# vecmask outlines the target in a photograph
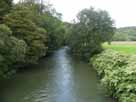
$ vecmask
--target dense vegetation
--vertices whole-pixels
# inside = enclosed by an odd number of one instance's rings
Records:
[[[2,20],[4,15],[8,13],[11,8],[12,4],[12,0],[1,0],[0,3],[0,23],[3,23],[1,22]]]
[[[135,84],[136,78],[136,61],[135,63],[136,56],[130,56],[123,54],[120,53],[112,50],[107,50],[105,51],[104,51],[100,54],[97,55],[92,58],[91,57],[90,63],[93,64],[94,68],[96,69],[98,73],[101,77],[102,79],[101,81],[104,86],[108,89],[108,91],[112,96],[116,97],[119,101],[120,102],[135,102],[136,100],[136,82]]]
[[[0,71],[0,76],[4,76],[5,77],[15,72],[20,67],[25,65],[37,63],[38,60],[42,57],[52,52],[63,44],[63,33],[65,33],[65,29],[63,27],[63,23],[60,18],[61,18],[61,14],[57,13],[54,8],[53,8],[49,5],[44,5],[40,3],[36,2],[36,0],[22,0],[24,1],[17,4],[13,4],[11,0],[1,0],[0,3],[0,14],[1,12],[0,21]]]
[[[115,35],[113,37],[113,41],[136,41],[136,27],[121,27],[123,28],[118,28],[116,31]]]
[[[69,27],[69,29],[68,44],[70,46],[72,53],[74,53],[76,55],[83,57],[83,58],[88,60],[91,56],[101,51],[102,50],[101,46],[101,42],[102,43],[106,41],[110,41],[113,35],[114,31],[113,22],[111,18],[107,12],[105,11],[100,10],[96,10],[92,8],[88,9],[84,9],[80,12],[79,12],[77,16],[77,20],[70,26],[69,24],[66,25],[71,27]]]

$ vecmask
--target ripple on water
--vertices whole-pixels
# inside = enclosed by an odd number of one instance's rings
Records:
[[[47,102],[48,98],[48,93],[47,88],[42,88],[44,89],[38,89],[29,94],[25,97],[24,96],[24,101],[27,102]]]

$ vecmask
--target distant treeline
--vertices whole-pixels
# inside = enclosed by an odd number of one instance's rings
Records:
[[[113,37],[113,41],[136,41],[136,27],[121,27],[123,28],[118,28],[116,31],[114,36]]]

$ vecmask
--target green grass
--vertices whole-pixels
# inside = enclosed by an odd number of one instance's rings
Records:
[[[104,47],[102,48],[108,49],[112,49],[126,54],[136,54],[136,45],[131,44],[133,45],[127,44],[113,44],[109,45],[106,43],[105,42],[102,46]]]

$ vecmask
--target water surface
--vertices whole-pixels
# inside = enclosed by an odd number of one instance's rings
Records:
[[[113,102],[113,100],[107,96],[106,97],[106,93],[99,83],[96,72],[86,63],[82,61],[75,59],[65,51],[69,48],[65,47],[55,52],[51,57],[43,59],[39,62],[39,64],[28,67],[28,70],[19,73],[9,80],[5,81],[6,82],[1,83],[0,96],[0,102]]]

